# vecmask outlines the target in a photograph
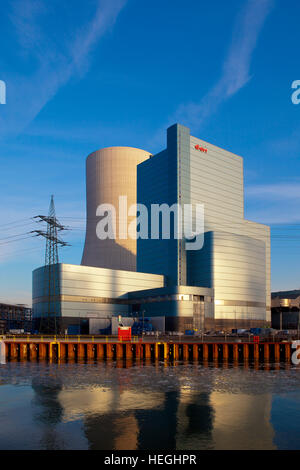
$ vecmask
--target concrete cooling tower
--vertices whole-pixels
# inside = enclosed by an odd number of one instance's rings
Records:
[[[136,203],[137,191],[137,165],[148,158],[151,154],[141,149],[126,147],[109,147],[93,152],[87,157],[86,164],[86,186],[87,208],[86,237],[84,250],[81,264],[83,265],[113,269],[136,271],[136,241],[131,238],[119,238],[119,196],[127,196],[127,203],[128,209],[131,205]],[[110,239],[101,240],[97,237],[96,230],[97,224],[102,218],[96,215],[97,208],[101,204],[110,204],[114,206],[116,210],[116,237],[114,240]],[[127,222],[129,224],[133,217],[128,217]]]

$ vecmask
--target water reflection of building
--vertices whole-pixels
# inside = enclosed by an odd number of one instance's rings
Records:
[[[209,444],[212,440],[214,412],[210,402],[209,394],[196,392],[188,393],[184,388],[176,387],[164,392],[157,392],[142,388],[130,390],[132,384],[128,383],[126,389],[122,383],[119,387],[110,388],[101,386],[93,388],[63,390],[60,395],[60,400],[64,409],[64,421],[75,420],[81,417],[84,423],[84,433],[89,442],[89,449],[149,449],[164,450],[198,448],[209,448]],[[167,380],[168,374],[162,379]]]
[[[273,444],[274,432],[270,421],[271,411],[271,394],[266,393],[261,395],[231,391],[225,382],[220,392],[220,381],[223,373],[215,383],[213,371],[207,370],[208,374],[195,370],[196,376],[188,369],[186,375],[182,376],[183,370],[172,374],[168,367],[156,369],[157,374],[153,373],[153,369],[140,367],[135,369],[134,374],[120,374],[114,369],[102,373],[102,383],[94,383],[92,379],[83,384],[62,386],[60,380],[53,377],[46,380],[34,379],[32,385],[36,395],[34,401],[34,418],[41,427],[41,447],[48,449],[71,447],[78,436],[72,435],[69,443],[65,429],[73,423],[85,445],[92,449],[114,450],[154,449],[158,450],[191,449],[272,449],[277,447]],[[204,381],[203,385],[199,379],[199,372]]]
[[[35,396],[33,402],[33,407],[34,421],[40,425],[41,429],[40,445],[42,449],[51,450],[61,449],[63,445],[62,438],[57,434],[56,426],[61,423],[63,416],[63,407],[60,401],[59,395],[62,389],[61,381],[57,378],[46,377],[47,379],[34,378],[32,381],[32,388],[35,392]]]
[[[273,449],[277,447],[273,445],[274,432],[271,423],[271,394],[252,395],[240,393],[218,392],[214,391],[207,393],[203,393],[183,387],[178,395],[178,405],[176,421],[177,425],[176,432],[176,449]]]
[[[59,397],[64,410],[64,421],[76,420],[82,417],[84,424],[84,433],[89,442],[89,449],[101,449],[105,450],[114,449],[136,449],[141,447],[140,440],[140,436],[146,432],[142,423],[145,419],[149,423],[156,409],[163,410],[166,398],[164,393],[147,390],[133,391],[119,387],[110,388],[100,386],[94,388],[80,389],[76,390],[70,389],[63,390]],[[154,436],[150,433],[150,439],[155,442]],[[160,436],[158,427],[155,434]],[[173,434],[171,429],[169,435]]]
[[[186,396],[179,391],[169,391],[159,394],[153,394],[147,390],[135,395],[136,400],[132,401],[132,397],[125,392],[124,396],[120,395],[120,402],[127,406],[119,406],[114,410],[112,406],[114,399],[104,401],[108,406],[105,411],[103,404],[96,410],[90,401],[92,408],[84,416],[84,430],[91,449],[121,449],[165,450],[194,448],[195,443],[200,446],[201,441],[205,448],[211,440],[213,421],[213,408],[209,405],[209,395],[196,393],[186,401]]]
[[[88,440],[90,450],[110,450],[114,449],[119,450],[134,450],[138,449],[138,437],[139,427],[137,422],[133,413],[129,413],[125,416],[109,413],[104,415],[98,414],[84,417],[84,431],[85,435]]]
[[[176,449],[208,449],[212,447],[211,444],[214,421],[214,410],[212,405],[210,402],[210,394],[209,394],[183,388],[180,390],[177,417]]]
[[[142,411],[138,410],[135,414],[139,425],[139,448],[143,450],[153,449],[168,450],[176,449],[176,434],[177,420],[178,398],[178,391],[170,391],[165,393],[165,399],[161,407],[155,406],[152,410]]]
[[[110,406],[105,414],[98,413],[92,414],[87,413],[84,418],[84,431],[89,443],[89,449],[102,449],[107,450],[112,449],[123,450],[128,449],[132,450],[141,449],[176,449],[176,434],[178,397],[178,393],[174,391],[162,394],[163,401],[157,400],[155,396],[151,396],[151,393],[145,393],[143,399],[144,405],[140,409],[138,405],[139,399],[137,396],[137,408],[121,412],[119,409],[114,411]]]
[[[83,392],[83,402],[79,405],[90,403],[90,408],[84,413],[84,431],[89,443],[90,449],[126,449],[161,450],[207,448],[212,447],[212,439],[214,419],[214,409],[210,402],[209,394],[196,392],[188,394],[179,390],[174,390],[159,394],[153,394],[147,390],[135,395],[136,400],[132,400],[133,396],[125,392],[120,395],[121,406],[114,407],[114,392],[106,392],[110,398],[102,403],[100,390],[96,402],[88,398],[89,392]],[[64,400],[64,408],[68,402]]]

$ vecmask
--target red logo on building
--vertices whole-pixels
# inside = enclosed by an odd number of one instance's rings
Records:
[[[202,147],[197,144],[196,146],[195,144],[195,149],[196,149],[202,152],[206,153],[208,152],[207,148]]]

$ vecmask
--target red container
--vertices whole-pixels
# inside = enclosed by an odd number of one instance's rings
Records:
[[[118,330],[118,340],[121,341],[131,341],[131,327],[120,327],[119,325]]]

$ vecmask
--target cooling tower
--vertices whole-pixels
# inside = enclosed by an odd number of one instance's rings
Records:
[[[86,237],[84,250],[81,264],[83,265],[113,269],[119,269],[132,271],[136,271],[136,241],[131,238],[119,238],[119,196],[127,196],[127,203],[128,209],[131,205],[136,203],[137,191],[137,165],[148,158],[150,153],[136,148],[124,147],[108,147],[92,153],[87,157],[86,164],[86,186],[87,208]],[[112,204],[116,210],[116,238],[103,240],[99,239],[96,233],[96,227],[101,218],[96,215],[97,207],[102,204]],[[133,219],[133,217],[127,217],[128,225]]]

